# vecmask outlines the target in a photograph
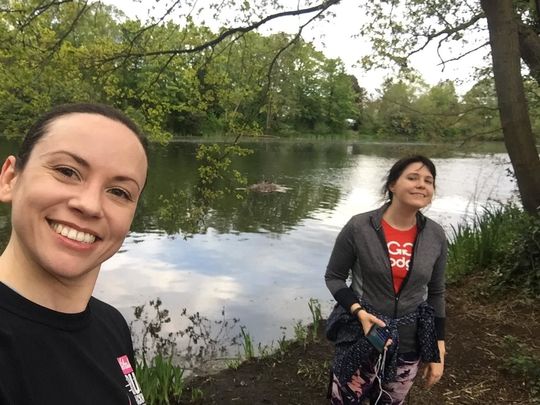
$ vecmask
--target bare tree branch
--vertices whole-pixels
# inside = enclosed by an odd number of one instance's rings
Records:
[[[425,36],[425,42],[420,47],[413,50],[409,52],[406,56],[406,59],[417,53],[425,49],[429,43],[433,40],[439,37],[444,36],[441,41],[447,40],[451,35],[468,28],[474,25],[480,20],[485,17],[483,13],[478,13],[480,14],[473,15],[470,20],[467,21],[454,27],[448,27],[435,33],[431,34]]]
[[[325,0],[319,5],[307,8],[281,12],[270,15],[252,24],[246,26],[227,29],[213,39],[202,44],[193,47],[178,49],[161,50],[133,53],[125,52],[100,60],[104,63],[121,58],[144,57],[162,55],[175,55],[195,53],[205,49],[213,47],[227,38],[237,34],[243,34],[254,30],[267,23],[272,20],[288,16],[294,16],[318,12],[320,13],[339,3],[342,0]]]
[[[473,111],[481,110],[494,111],[498,111],[498,108],[495,107],[479,106],[472,107],[465,110],[454,113],[431,113],[423,111],[418,110],[410,106],[391,99],[390,98],[386,98],[389,102],[412,112],[427,116],[454,117],[461,117]]]
[[[42,65],[43,66],[48,64],[54,55],[60,48],[65,40],[69,35],[69,34],[73,32],[83,14],[89,9],[88,1],[84,1],[81,8],[77,13],[75,17],[71,22],[68,28],[60,37],[50,50],[48,56],[43,60]]]
[[[501,127],[481,132],[477,132],[470,135],[466,137],[462,140],[458,146],[458,147],[462,147],[466,145],[469,142],[473,141],[474,139],[475,138],[486,135],[497,133],[502,131]]]
[[[50,9],[51,7],[73,2],[73,0],[66,0],[54,1],[47,2],[43,1],[31,11],[25,10],[20,10],[18,11],[25,14],[29,17],[18,27],[19,31],[23,31],[26,27],[32,23],[32,21]]]
[[[16,14],[14,13],[24,14],[31,14],[38,13],[40,14],[45,11],[49,8],[55,5],[60,5],[64,3],[69,3],[74,1],[72,0],[63,0],[59,1],[51,1],[45,5],[45,0],[39,5],[34,8],[30,13],[28,13],[29,9],[15,9],[7,7],[7,8],[0,8],[0,13],[11,14],[11,13]]]
[[[454,61],[460,60],[462,58],[472,53],[473,53],[486,46],[489,45],[489,41],[486,42],[466,52],[461,54],[458,56],[457,57],[443,60],[439,65],[443,65],[449,62]]]
[[[155,22],[147,25],[142,28],[136,32],[134,36],[130,39],[128,48],[126,53],[130,54],[132,49],[135,45],[136,40],[140,38],[145,32],[156,27],[163,22],[166,17],[170,14],[179,3],[181,3],[181,0],[176,0],[167,10],[162,16],[162,17]]]

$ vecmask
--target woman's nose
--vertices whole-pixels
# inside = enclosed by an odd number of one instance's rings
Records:
[[[425,188],[425,182],[422,180],[418,180],[416,184],[416,187],[421,188]]]
[[[68,206],[78,211],[82,214],[86,216],[95,217],[101,217],[103,214],[102,193],[95,187],[81,187],[75,195],[71,197],[68,203]]]

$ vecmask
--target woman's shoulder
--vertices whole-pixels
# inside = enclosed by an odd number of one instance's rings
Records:
[[[378,217],[382,217],[383,208],[381,207],[379,208],[368,211],[362,212],[354,215],[350,218],[349,223],[361,224],[370,222],[374,219],[377,221]]]
[[[428,217],[424,217],[425,219],[425,224],[424,229],[434,235],[440,239],[442,239],[446,240],[446,234],[443,227],[437,222]]]
[[[89,307],[93,317],[95,317],[107,322],[110,322],[126,324],[125,319],[118,309],[111,305],[103,301],[92,296],[89,302]]]

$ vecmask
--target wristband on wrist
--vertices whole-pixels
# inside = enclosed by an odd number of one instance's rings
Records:
[[[355,308],[352,313],[351,313],[353,317],[356,317],[360,311],[364,309],[363,307],[359,306]]]

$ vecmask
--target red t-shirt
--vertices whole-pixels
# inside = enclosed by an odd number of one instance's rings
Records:
[[[408,273],[410,260],[412,255],[414,242],[417,234],[417,227],[414,226],[408,230],[399,230],[390,226],[384,219],[382,222],[384,234],[387,244],[392,271],[393,279],[394,291],[398,293],[407,274]]]

